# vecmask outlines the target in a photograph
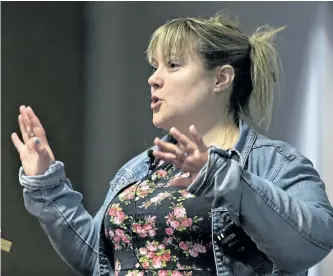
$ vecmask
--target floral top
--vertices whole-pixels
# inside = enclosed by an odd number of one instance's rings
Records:
[[[169,186],[172,181],[178,181],[189,176],[189,173],[183,173],[168,163],[160,162],[159,167],[144,181],[135,183],[118,194],[108,208],[104,218],[104,223],[106,246],[113,249],[113,256],[115,276],[153,275],[166,276],[179,276],[183,275],[202,276],[216,275],[211,238],[211,216],[210,205],[203,198],[194,196],[182,188]]]

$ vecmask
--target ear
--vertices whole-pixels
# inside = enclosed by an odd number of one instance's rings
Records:
[[[216,72],[214,88],[214,92],[216,93],[220,93],[230,87],[234,79],[235,73],[233,67],[230,65],[222,65],[224,66],[219,66],[216,68]]]

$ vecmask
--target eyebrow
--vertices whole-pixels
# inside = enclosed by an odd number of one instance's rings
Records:
[[[185,57],[183,56],[185,55],[181,55],[176,53],[171,53],[170,56],[165,55],[164,58],[166,61],[169,58],[173,59],[172,58],[178,59],[183,62],[184,62]],[[156,59],[153,57],[151,57],[149,61],[148,59],[148,61],[150,65],[155,64],[157,64],[158,63]]]

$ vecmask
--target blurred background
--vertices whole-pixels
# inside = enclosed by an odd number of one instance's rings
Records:
[[[150,146],[156,135],[164,135],[161,131],[154,128],[151,122],[150,91],[147,82],[150,72],[144,53],[149,37],[158,26],[175,17],[213,16],[220,9],[227,9],[239,18],[242,29],[249,35],[261,24],[277,26],[287,25],[287,29],[279,34],[278,45],[284,70],[280,94],[275,103],[272,125],[267,135],[271,138],[284,140],[294,145],[312,161],[326,183],[328,195],[333,202],[333,161],[333,132],[331,120],[333,116],[333,2],[1,2],[1,89],[2,94],[1,117],[1,233],[2,237],[13,242],[11,253],[2,253],[1,275],[75,275],[54,251],[36,219],[29,215],[24,206],[21,187],[18,182],[19,157],[10,139],[11,132],[18,131],[17,119],[19,105],[31,105],[47,131],[49,141],[57,159],[65,163],[67,176],[72,182],[74,188],[83,194],[85,208],[94,216],[102,203],[110,181],[117,170],[130,158]],[[333,267],[332,252],[323,262],[312,269],[310,275],[332,276]]]

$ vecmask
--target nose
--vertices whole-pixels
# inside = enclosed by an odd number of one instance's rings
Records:
[[[162,88],[164,84],[163,78],[161,76],[158,72],[158,70],[157,70],[149,77],[148,82],[148,83],[152,90],[152,93],[155,90]]]

